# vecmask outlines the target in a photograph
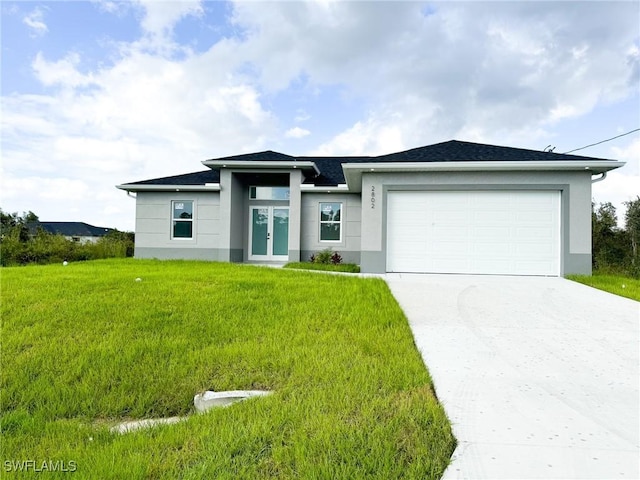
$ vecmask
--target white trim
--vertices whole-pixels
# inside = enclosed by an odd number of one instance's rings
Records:
[[[344,206],[344,202],[340,201],[319,201],[318,204],[318,239],[319,243],[326,244],[324,243],[333,244],[341,244],[343,241],[343,222]],[[340,217],[339,221],[331,220],[333,221],[322,221],[322,204],[340,204]],[[339,231],[340,233],[340,238],[337,240],[324,240],[321,238],[322,232],[322,224],[335,224],[338,223],[340,227]]]
[[[199,185],[157,185],[147,184],[143,185],[127,184],[116,185],[116,188],[130,192],[150,191],[163,192],[179,192],[220,191],[220,183],[209,183],[211,184]]]
[[[196,201],[191,199],[172,199],[170,202],[171,213],[170,218],[170,239],[173,241],[194,241],[196,238]],[[191,218],[187,219],[188,218],[182,219],[174,217],[175,211],[174,205],[177,203],[185,203],[187,202],[191,202],[192,206]],[[191,237],[175,237],[174,222],[184,222],[191,221]]]
[[[348,192],[349,188],[347,184],[339,184],[336,186],[318,186],[311,184],[301,184],[300,188],[302,192],[328,193],[341,192]]]
[[[614,161],[524,161],[458,161],[436,162],[382,162],[360,163],[344,163],[342,167],[349,170],[386,171],[457,171],[514,170],[593,170],[598,172],[610,170],[624,166],[626,162]]]
[[[268,201],[285,201],[290,202],[290,186],[272,186],[274,185],[267,186],[253,185],[249,185],[248,192],[249,190],[249,200]],[[286,189],[287,194],[285,199],[278,198],[258,198],[258,189],[266,189],[264,188],[273,189]],[[251,197],[251,189],[256,189],[256,197]]]
[[[201,163],[208,167],[219,167],[223,168],[257,170],[272,169],[279,170],[284,169],[288,170],[292,169],[313,170],[317,176],[321,173],[314,162],[308,161],[240,161],[234,160],[230,161],[224,160],[206,160]]]
[[[624,166],[626,162],[612,161],[526,161],[472,161],[438,162],[414,162],[346,163],[342,165],[344,175],[350,190],[354,192],[361,191],[362,183],[361,178],[363,173],[444,172],[515,171],[590,171],[594,174],[612,170]]]

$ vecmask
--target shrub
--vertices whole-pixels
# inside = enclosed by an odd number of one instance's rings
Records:
[[[337,265],[341,264],[343,260],[341,255],[337,252],[333,252],[330,248],[327,248],[310,256],[310,262],[317,264],[330,264]]]
[[[66,239],[61,235],[54,235],[40,229],[36,234],[24,241],[20,239],[20,231],[17,227],[4,232],[0,241],[0,262],[1,266],[60,263],[66,260],[70,262],[119,257],[128,257],[133,256],[134,246],[133,234],[126,232],[112,232],[93,243],[81,243]]]
[[[360,268],[358,265],[345,263],[339,264],[325,264],[305,262],[293,262],[285,265],[284,264],[284,268],[294,269],[313,270],[336,272],[356,273],[360,273]]]

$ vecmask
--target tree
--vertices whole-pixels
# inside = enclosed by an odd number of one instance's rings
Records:
[[[7,230],[16,226],[20,222],[20,218],[18,216],[17,212],[13,213],[6,213],[0,208],[0,223],[3,233]]]
[[[628,236],[626,231],[622,230],[617,227],[617,221],[616,208],[609,202],[600,204],[598,208],[592,203],[592,263],[594,269],[624,269],[629,259]]]
[[[29,238],[29,231],[27,227],[27,218],[35,218],[37,222],[38,217],[33,212],[29,211],[28,214],[23,213],[22,217],[17,214],[17,212],[11,213],[5,213],[1,208],[0,210],[1,238],[4,238],[8,236],[16,236],[20,242],[26,242]]]
[[[21,216],[16,213],[6,213],[0,208],[0,265],[4,266],[17,265],[54,263],[66,261],[77,261],[117,257],[129,257],[134,255],[134,232],[111,231],[97,242],[82,245],[70,240],[59,234],[52,234],[38,226],[39,218],[33,211],[23,212]]]
[[[625,226],[631,242],[631,259],[634,269],[640,268],[640,253],[638,247],[640,243],[640,195],[634,200],[625,202],[627,209],[625,216]]]

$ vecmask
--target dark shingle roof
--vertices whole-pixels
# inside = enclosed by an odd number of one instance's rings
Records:
[[[52,234],[59,234],[65,236],[97,236],[95,237],[103,236],[113,230],[112,228],[98,227],[82,222],[33,222],[28,224],[29,232],[36,233],[39,227]]]
[[[277,152],[269,150],[267,151],[237,155],[233,156],[223,157],[212,159],[211,160],[243,161],[296,161],[298,158]]]
[[[315,163],[321,173],[316,177],[307,179],[305,183],[326,186],[346,183],[341,165],[346,163],[407,162],[512,161],[600,161],[605,159],[525,149],[453,140],[390,154],[377,156],[354,156],[317,157],[305,156],[295,157],[272,151],[267,151],[213,159],[220,161],[310,161]],[[131,185],[203,185],[207,183],[219,183],[219,169],[211,169],[206,171],[135,182]]]
[[[219,183],[220,177],[219,170],[207,169],[209,170],[173,176],[135,182],[130,183],[133,185],[203,185],[206,183]]]
[[[376,161],[375,157],[299,157],[299,160],[310,161],[314,162],[320,172],[319,176],[315,178],[306,180],[305,183],[323,186],[337,185],[345,182],[342,165],[346,163],[359,163]]]
[[[463,161],[565,161],[604,160],[599,158],[588,157],[517,148],[482,144],[453,140],[428,146],[416,148],[405,151],[376,157],[375,161],[386,162],[440,162]]]

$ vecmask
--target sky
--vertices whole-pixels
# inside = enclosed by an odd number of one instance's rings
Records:
[[[1,1],[1,182],[0,207],[6,212],[35,212],[42,221],[82,221],[93,225],[134,231],[136,201],[114,185],[203,170],[202,160],[271,149],[290,155],[379,155],[451,140],[467,141],[563,153],[640,128],[640,2],[550,1],[487,2],[353,1],[221,2],[140,0],[125,2],[107,0],[42,2]],[[626,202],[640,196],[640,131],[574,153],[628,162],[593,186],[593,201],[614,203],[622,225]]]

